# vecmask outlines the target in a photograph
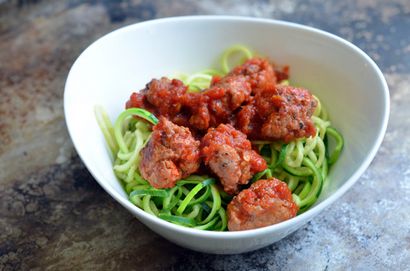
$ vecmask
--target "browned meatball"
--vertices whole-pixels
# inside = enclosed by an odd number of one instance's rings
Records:
[[[223,102],[225,103],[225,107],[230,109],[232,111],[236,109],[244,103],[244,102],[248,101],[251,93],[251,88],[250,84],[245,76],[239,75],[229,75],[222,78],[218,81],[214,81],[211,88],[218,88],[223,89],[224,93]],[[204,94],[208,93],[205,90]]]
[[[273,88],[276,84],[276,75],[272,65],[267,59],[255,57],[250,59],[243,64],[234,68],[230,74],[237,75],[241,75],[245,76],[250,84],[252,89],[252,93],[255,94],[261,90],[269,88]]]
[[[275,224],[287,220],[296,216],[298,209],[298,207],[293,200],[291,193],[286,183],[274,178],[266,180],[260,180],[254,183],[247,189],[243,190],[229,203],[227,208],[228,224],[228,229],[231,231],[236,231],[253,229]]]
[[[183,82],[177,79],[169,79],[165,77],[158,79],[153,79],[148,83],[144,89],[137,93],[133,92],[126,104],[126,108],[131,108],[136,107],[143,108],[158,116],[163,116],[167,118],[178,125],[187,126],[189,117],[185,111],[184,113],[184,104],[187,88],[183,83]]]
[[[295,139],[305,137],[314,136],[316,132],[315,127],[311,118],[317,105],[316,101],[310,93],[306,89],[289,86],[277,86],[274,91],[264,91],[255,96],[255,103],[260,117],[264,119],[261,129],[261,137],[276,140],[284,140],[285,142],[289,142]]]
[[[252,139],[282,140],[286,142],[299,138],[314,136],[316,132],[315,127],[311,118],[318,103],[311,94],[306,89],[289,86],[281,86],[277,85],[274,89],[267,89],[260,92],[255,95],[253,102],[243,107],[237,115],[236,122],[236,127]]]
[[[255,105],[254,100],[252,102],[242,107],[240,111],[237,113],[236,118],[235,127],[237,128],[248,136],[248,138],[255,139],[260,139],[261,135],[260,134],[260,129],[262,124],[262,120],[259,116]]]
[[[211,87],[199,93],[192,93],[187,96],[187,104],[191,111],[192,115],[189,121],[192,126],[199,130],[205,130],[211,127],[215,127],[221,123],[230,123],[233,119],[233,112],[250,99],[251,90],[250,85],[245,77],[240,75],[230,75],[214,81]]]
[[[250,141],[246,139],[246,135],[229,125],[222,124],[215,128],[209,129],[207,134],[203,138],[201,143],[202,147],[201,151],[205,164],[209,166],[213,173],[218,176],[226,193],[235,194],[239,191],[239,186],[248,183],[249,179],[256,173],[265,170],[267,166],[265,161],[257,152],[252,149]]]
[[[192,128],[203,131],[205,131],[209,128],[210,122],[210,115],[208,105],[209,98],[201,93],[188,93],[184,98],[184,103],[188,109],[190,114],[189,121],[189,127]]]
[[[139,167],[142,177],[148,181],[154,188],[170,188],[174,186],[178,180],[186,177],[195,172],[199,168],[200,162],[200,152],[199,150],[200,142],[194,139],[188,128],[182,127],[174,124],[164,117],[160,117],[159,122],[153,129],[150,141],[141,151],[141,161]]]

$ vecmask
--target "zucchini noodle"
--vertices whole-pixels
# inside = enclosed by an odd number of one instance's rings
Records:
[[[181,80],[184,84],[188,86],[188,92],[200,92],[201,90],[209,87],[211,83],[213,76],[223,76],[229,73],[232,67],[234,67],[243,63],[254,56],[254,53],[246,47],[242,45],[235,45],[225,50],[222,55],[220,61],[220,70],[214,69],[208,69],[188,75],[183,73],[173,76],[177,79]]]
[[[255,176],[252,181],[258,180],[264,177],[268,177],[272,176],[281,180],[287,183],[295,202],[299,207],[299,213],[303,213],[316,202],[324,186],[328,180],[328,167],[334,163],[338,158],[343,147],[343,138],[339,132],[334,128],[332,128],[326,111],[318,98],[314,96],[318,103],[312,119],[316,128],[316,135],[313,137],[298,139],[286,144],[280,142],[254,141],[252,143],[257,146],[261,154],[268,164],[268,169]],[[329,145],[328,141],[330,137],[337,143],[334,148],[332,154],[328,154]]]
[[[131,202],[148,213],[175,224],[204,230],[225,231],[227,227],[227,221],[225,209],[231,198],[224,193],[214,179],[207,176],[192,175],[179,181],[176,186],[170,189],[155,189],[147,181],[143,179],[139,170],[140,152],[149,140],[151,133],[150,124],[140,119],[148,120],[151,124],[155,124],[159,121],[148,111],[138,108],[130,108],[121,113],[113,126],[104,110],[100,107],[95,107],[95,115],[102,130],[108,146],[114,157],[113,169],[116,176],[122,183]],[[133,118],[138,115],[139,119]]]
[[[217,183],[215,179],[208,176],[193,175],[178,181],[175,187],[168,189],[156,189],[143,179],[139,170],[140,152],[149,140],[152,132],[151,125],[157,124],[158,120],[154,115],[144,109],[136,108],[130,108],[121,113],[113,125],[103,107],[95,106],[95,115],[108,147],[114,158],[113,169],[116,176],[121,182],[131,202],[148,213],[175,224],[203,230],[223,231],[227,230],[227,223],[226,206],[233,199]],[[332,127],[325,109],[318,98],[314,96],[318,103],[317,107],[312,118],[317,131],[314,137],[298,139],[286,144],[280,142],[266,141],[252,141],[268,164],[268,168],[254,175],[250,184],[260,179],[275,177],[287,183],[295,202],[299,207],[299,213],[303,213],[316,202],[324,186],[328,180],[328,167],[336,162],[343,148],[343,137],[336,129]],[[225,76],[234,67],[255,56],[246,46],[236,45],[227,49],[222,55],[220,61],[220,69],[207,69],[190,75],[180,74],[176,77],[188,86],[189,92],[197,92],[209,87],[214,76]],[[333,151],[329,154],[329,140],[333,141]],[[289,85],[289,80],[283,80],[280,84]]]

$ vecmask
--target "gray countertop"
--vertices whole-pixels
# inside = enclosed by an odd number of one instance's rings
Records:
[[[172,1],[126,0],[84,1],[70,0],[60,1],[0,0],[0,270],[196,270],[410,270],[410,2],[406,0],[290,1],[226,1]],[[63,115],[63,89],[68,70],[78,55],[93,41],[104,34],[125,25],[156,18],[192,14],[220,14],[243,15],[287,20],[316,27],[338,35],[356,44],[375,60],[385,75],[390,89],[391,103],[391,116],[386,135],[380,150],[369,168],[354,186],[337,202],[301,229],[273,245],[251,253],[227,256],[202,254],[178,247],[150,231],[105,193],[91,176],[77,155],[68,136]]]

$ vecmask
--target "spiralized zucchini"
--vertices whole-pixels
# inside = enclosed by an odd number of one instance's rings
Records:
[[[142,178],[138,167],[140,160],[140,151],[149,140],[151,133],[150,124],[140,119],[133,118],[137,116],[144,119],[155,125],[159,121],[150,112],[139,108],[126,109],[118,118],[113,127],[104,109],[96,106],[95,111],[97,119],[109,147],[114,157],[114,164],[113,169],[116,176],[122,183],[130,201],[148,213],[175,224],[205,230],[224,231],[227,227],[227,219],[225,209],[231,198],[216,184],[216,180],[207,176],[192,175],[179,181],[176,186],[170,189],[154,189],[147,181]]]
[[[328,167],[337,160],[343,147],[343,138],[339,132],[334,128],[332,128],[326,112],[319,99],[315,97],[318,103],[312,119],[316,128],[316,135],[313,137],[297,139],[287,144],[279,142],[268,142],[254,141],[253,144],[257,146],[261,154],[268,164],[268,169],[254,177],[253,181],[272,176],[286,182],[292,193],[293,199],[299,207],[299,214],[305,211],[316,202],[324,186],[328,180]],[[330,156],[326,151],[329,149],[328,142],[330,136],[335,142],[334,150]]]
[[[150,139],[151,133],[151,125],[155,125],[158,121],[154,115],[144,109],[136,108],[128,109],[121,113],[113,126],[103,108],[96,106],[95,111],[96,118],[111,152],[114,158],[113,169],[116,176],[122,183],[131,202],[148,213],[175,224],[203,230],[227,231],[227,224],[226,207],[232,198],[222,190],[215,179],[208,176],[192,175],[177,182],[176,186],[170,189],[155,189],[147,181],[142,178],[139,170],[140,152]],[[260,179],[275,177],[287,183],[292,193],[294,200],[299,207],[299,213],[304,212],[315,203],[328,179],[329,166],[335,163],[339,156],[344,144],[342,135],[332,127],[327,114],[319,99],[315,97],[318,103],[316,110],[312,118],[317,131],[314,137],[298,139],[287,144],[279,142],[261,141],[255,141],[251,143],[258,148],[260,153],[267,162],[268,168],[254,176],[251,183]],[[225,76],[234,67],[253,57],[254,53],[246,47],[241,45],[236,45],[227,49],[223,54],[220,61],[221,69],[209,69],[190,75],[181,74],[177,77],[185,83],[191,92],[197,92],[210,86],[213,76]],[[329,154],[328,142],[330,138],[334,141],[333,153]],[[285,80],[279,83],[289,85],[289,81]]]
[[[202,71],[194,73],[190,75],[185,74],[181,73],[174,77],[177,79],[181,80],[184,84],[188,86],[188,91],[193,92],[198,92],[204,89],[209,87],[213,76],[223,76],[229,73],[232,68],[243,63],[254,56],[254,53],[250,49],[245,46],[241,45],[234,45],[224,51],[221,57],[220,62],[220,70],[214,69],[206,69]]]

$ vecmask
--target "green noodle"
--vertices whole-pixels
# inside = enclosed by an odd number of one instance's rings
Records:
[[[233,67],[238,65],[253,57],[255,55],[248,48],[242,45],[235,45],[225,50],[220,59],[221,70],[213,69],[208,69],[188,75],[184,74],[179,74],[176,78],[181,80],[184,84],[188,86],[188,90],[191,92],[198,92],[204,89],[209,87],[213,76],[224,76],[231,70],[230,65]]]
[[[106,112],[100,107],[95,107],[95,115],[108,146],[114,158],[113,169],[116,176],[122,183],[130,201],[146,212],[172,223],[188,227],[204,230],[223,231],[227,230],[226,206],[233,198],[227,194],[216,184],[216,180],[207,176],[192,175],[179,181],[176,186],[170,189],[154,189],[147,181],[143,179],[139,170],[140,152],[150,139],[151,131],[151,125],[155,125],[158,121],[156,117],[146,110],[138,108],[128,109],[121,113],[113,126]],[[268,164],[268,169],[258,173],[252,178],[251,183],[260,179],[275,177],[287,183],[294,200],[300,209],[299,213],[304,212],[316,202],[328,177],[328,167],[336,162],[343,148],[343,138],[337,130],[332,127],[325,109],[318,98],[314,97],[317,101],[318,105],[312,117],[317,132],[314,137],[298,139],[286,144],[280,142],[262,141],[252,141]],[[185,83],[191,92],[197,92],[210,86],[213,76],[224,76],[230,71],[231,67],[239,65],[254,55],[247,47],[240,45],[235,45],[225,51],[220,60],[221,70],[209,69],[190,75],[181,74],[177,77]],[[334,143],[333,153],[329,154],[328,142],[330,138]],[[281,84],[288,85],[289,81],[285,80]]]
[[[293,194],[293,198],[299,207],[301,213],[305,211],[316,202],[321,192],[323,186],[327,180],[328,166],[334,163],[338,158],[343,147],[343,138],[339,132],[330,126],[330,122],[327,118],[327,113],[324,108],[319,99],[315,97],[318,103],[317,108],[312,119],[315,125],[317,131],[315,137],[297,139],[287,144],[275,142],[260,142],[256,141],[252,142],[261,150],[267,150],[263,156],[270,166],[260,175],[255,175],[254,181],[262,178],[270,173],[274,177],[286,182]],[[332,137],[336,142],[336,146],[330,156],[325,155],[327,147],[325,143],[328,137]]]

